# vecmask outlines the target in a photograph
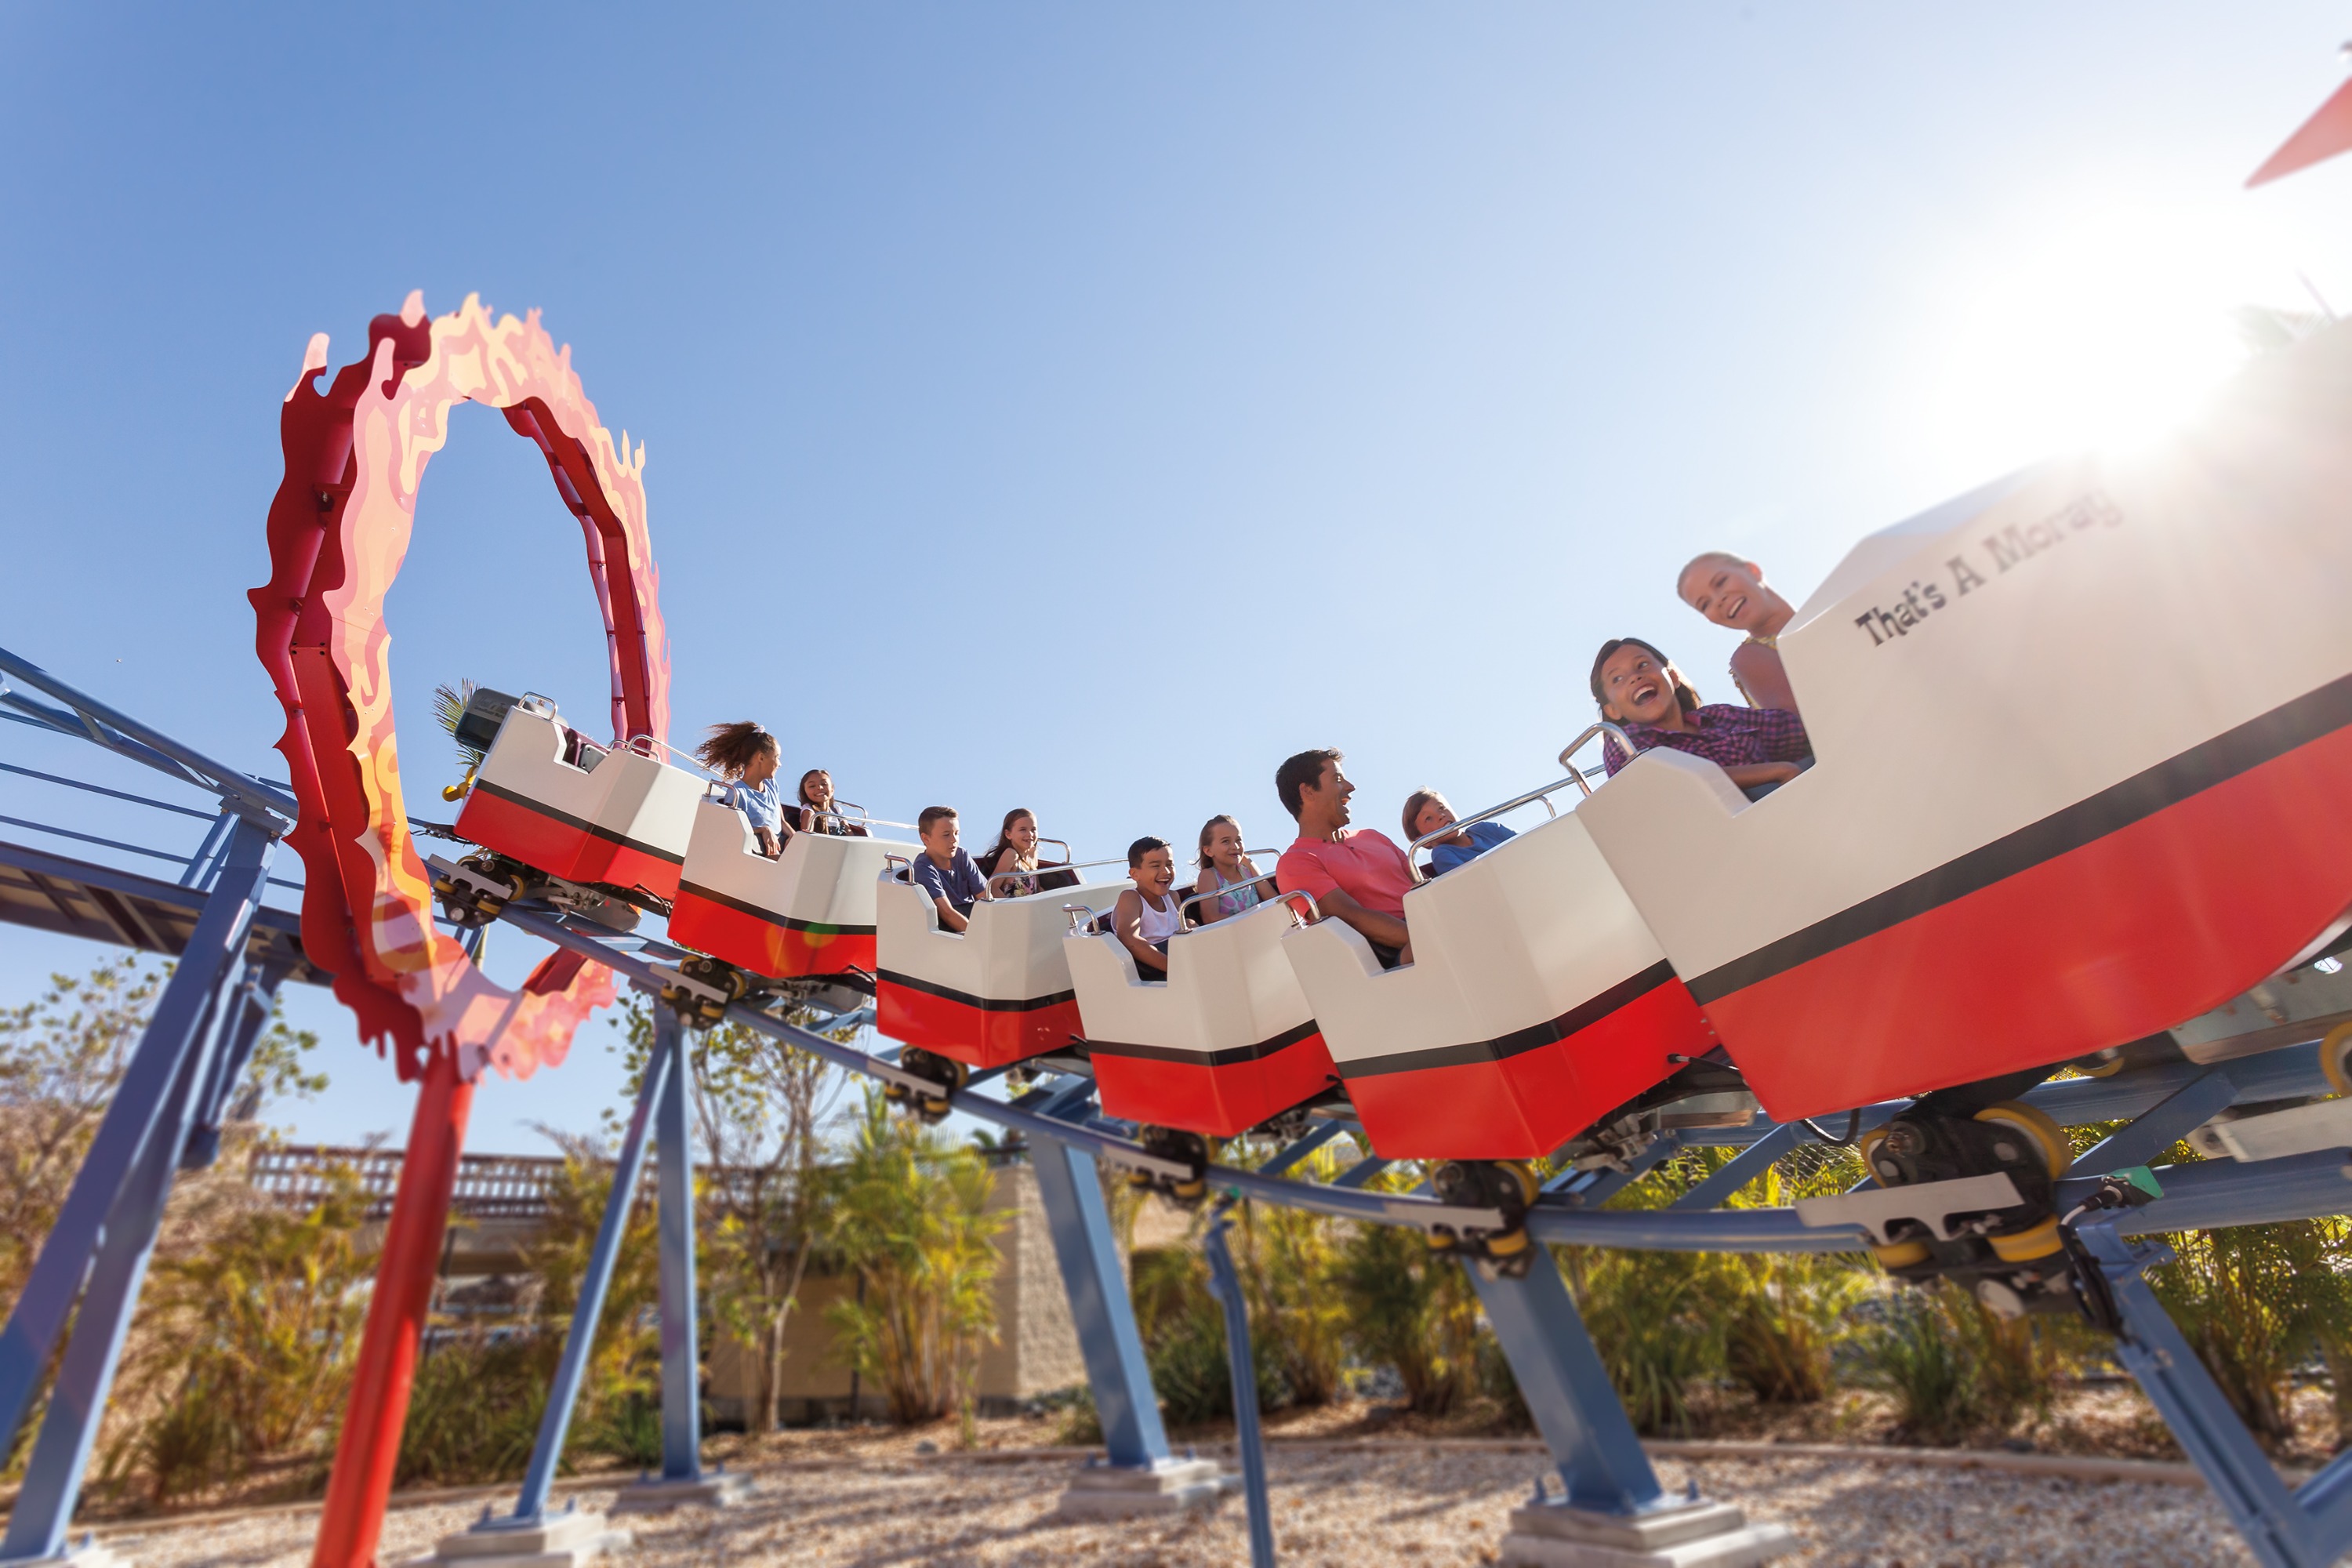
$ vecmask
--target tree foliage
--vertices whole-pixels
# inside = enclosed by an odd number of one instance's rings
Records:
[[[845,1360],[883,1389],[895,1420],[929,1420],[970,1405],[982,1349],[997,1337],[992,1287],[997,1261],[993,1240],[1006,1219],[988,1207],[994,1179],[979,1152],[888,1109],[879,1091],[868,1089],[836,1179],[828,1239],[832,1253],[861,1289],[827,1308]]]

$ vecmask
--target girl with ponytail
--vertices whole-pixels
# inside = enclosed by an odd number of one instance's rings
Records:
[[[746,721],[712,725],[695,753],[699,761],[728,782],[721,800],[743,813],[757,836],[761,855],[776,859],[791,829],[783,816],[784,803],[775,777],[780,759],[780,746],[775,737],[756,722]]]

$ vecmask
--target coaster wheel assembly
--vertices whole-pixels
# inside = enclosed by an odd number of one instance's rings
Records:
[[[911,1047],[902,1053],[895,1065],[899,1071],[936,1086],[936,1091],[918,1090],[896,1081],[886,1082],[884,1089],[885,1100],[915,1114],[926,1124],[934,1124],[945,1119],[952,1109],[950,1097],[969,1081],[970,1068],[963,1063],[933,1052]]]
[[[1540,1182],[1532,1165],[1523,1161],[1471,1160],[1444,1162],[1431,1174],[1431,1190],[1440,1202],[1453,1207],[1495,1210],[1504,1221],[1497,1228],[1435,1224],[1426,1229],[1427,1245],[1434,1252],[1453,1253],[1468,1258],[1494,1277],[1522,1278],[1532,1261],[1535,1245],[1526,1227],[1527,1217],[1540,1190]]]
[[[1208,1190],[1207,1173],[1215,1152],[1209,1141],[1200,1133],[1148,1124],[1138,1129],[1136,1140],[1145,1151],[1161,1160],[1177,1163],[1185,1168],[1181,1175],[1130,1168],[1127,1177],[1131,1189],[1157,1193],[1185,1210],[1196,1208],[1204,1201]]]
[[[2018,1201],[2011,1205],[1949,1216],[1947,1235],[1916,1221],[1871,1248],[1888,1273],[1917,1285],[1949,1277],[2000,1316],[2014,1317],[2029,1311],[2072,1310],[2076,1305],[2070,1265],[2054,1207],[2055,1184],[2073,1163],[2072,1147],[2063,1129],[2047,1114],[2021,1101],[1999,1101],[1966,1117],[1912,1110],[1859,1138],[1856,1147],[1874,1180],[1887,1189],[2005,1174]]]

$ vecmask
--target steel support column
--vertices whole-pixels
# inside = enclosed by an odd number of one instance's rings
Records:
[[[180,1152],[177,1130],[163,1130],[167,1103],[216,1019],[221,990],[243,958],[255,909],[259,905],[276,841],[268,826],[240,816],[230,835],[221,874],[118,1087],[0,1339],[0,1452],[13,1447],[45,1370],[89,1274],[107,1225],[158,1136],[168,1145],[167,1161],[176,1163]]]
[[[189,1116],[189,1127],[180,1158],[180,1169],[191,1172],[209,1167],[217,1159],[222,1122],[263,1030],[272,1016],[278,988],[287,974],[283,968],[261,969],[247,965],[241,980],[225,998],[226,1013],[219,1028],[220,1047],[211,1054],[206,1073]]]
[[[1236,1443],[1244,1476],[1252,1568],[1274,1568],[1276,1554],[1254,1360],[1245,1298],[1227,1240],[1233,1199],[1220,1201],[1204,1233],[1203,1247],[1211,1268],[1210,1289],[1221,1306],[1226,1335],[1229,1374],[1236,1424]]]
[[[598,1325],[645,1163],[648,1124],[670,1079],[676,1076],[676,1038],[657,1031],[643,1073],[643,1079],[614,1174],[614,1184],[581,1284],[562,1355],[518,1502],[509,1519],[493,1523],[511,1527],[530,1527],[541,1522],[597,1331]]]
[[[1524,1278],[1487,1279],[1465,1263],[1489,1321],[1574,1508],[1626,1517],[1663,1506],[1662,1489],[1548,1247],[1538,1246]]]
[[[112,1211],[68,1340],[5,1538],[0,1540],[0,1562],[24,1563],[63,1554],[83,1479],[175,1175],[195,1093],[224,1029],[206,1029],[194,1048],[184,1055],[153,1131]]]
[[[667,1056],[671,1065],[656,1104],[659,1268],[658,1272],[663,1426],[663,1479],[694,1481],[701,1479],[698,1367],[692,1154],[686,1084],[691,1068],[685,1055],[684,1027],[673,1010],[656,1004],[654,1007],[654,1053]]]
[[[2185,1337],[2170,1319],[2144,1277],[2146,1268],[2172,1260],[2173,1253],[2161,1244],[2125,1240],[2110,1224],[2084,1225],[2078,1235],[2099,1266],[2121,1322],[2116,1354],[2143,1388],[2252,1551],[2267,1568],[2321,1568],[2336,1561],[2352,1542],[2352,1457],[2341,1456],[2295,1491],[2290,1491]]]
[[[1033,1134],[1033,1163],[1110,1462],[1123,1468],[1150,1468],[1169,1458],[1169,1447],[1093,1156],[1041,1134]]]

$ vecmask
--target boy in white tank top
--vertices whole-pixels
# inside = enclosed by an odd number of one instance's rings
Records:
[[[1112,931],[1134,959],[1140,977],[1148,981],[1166,981],[1168,941],[1186,925],[1181,903],[1172,891],[1175,876],[1173,851],[1166,840],[1148,836],[1135,841],[1129,848],[1128,858],[1133,888],[1120,893],[1112,911]]]

